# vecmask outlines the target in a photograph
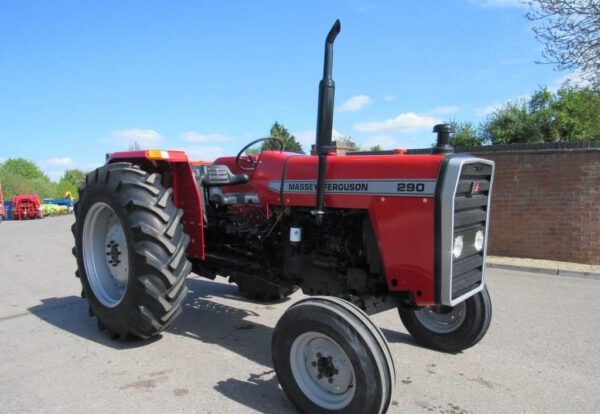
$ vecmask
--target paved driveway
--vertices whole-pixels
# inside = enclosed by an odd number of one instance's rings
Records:
[[[223,280],[210,281],[193,276],[187,281],[191,291],[181,316],[157,341],[127,343],[110,340],[97,329],[95,319],[88,317],[87,305],[79,296],[79,282],[74,276],[75,262],[71,254],[72,238],[69,230],[73,217],[62,217],[26,222],[5,222],[0,225],[0,413],[60,413],[133,412],[162,413],[240,413],[259,412],[274,414],[295,412],[278,386],[270,360],[270,338],[276,321],[293,300],[268,306],[237,298],[237,289]],[[403,328],[396,313],[391,311],[373,317],[388,338],[396,363],[398,384],[390,413],[600,413],[600,281],[489,269],[488,278],[495,314],[489,333],[479,345],[458,355],[446,355],[417,346]]]

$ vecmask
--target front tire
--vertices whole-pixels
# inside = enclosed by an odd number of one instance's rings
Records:
[[[124,338],[136,337],[147,338],[156,335],[174,321],[181,312],[181,305],[187,294],[185,279],[192,268],[185,255],[189,238],[183,231],[181,223],[182,212],[172,204],[172,189],[163,188],[159,174],[146,172],[128,163],[114,163],[102,167],[87,175],[85,184],[80,191],[80,198],[75,207],[76,221],[72,228],[75,239],[75,247],[78,269],[76,273],[82,283],[82,295],[88,299],[91,314],[97,317],[99,327],[108,329],[112,336]]]
[[[304,413],[351,413],[378,414],[387,412],[395,385],[394,364],[384,336],[358,307],[340,299],[329,297],[313,297],[297,302],[288,309],[277,323],[272,340],[272,353],[275,371],[283,390],[298,410]]]
[[[492,314],[492,305],[487,286],[483,290],[453,307],[441,306],[432,306],[415,309],[407,309],[399,308],[400,317],[405,327],[418,343],[426,347],[449,353],[456,353],[471,347],[478,343],[486,333],[490,325]]]

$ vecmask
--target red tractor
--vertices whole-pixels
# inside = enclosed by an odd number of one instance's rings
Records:
[[[279,320],[272,336],[273,365],[283,390],[298,409],[306,413],[383,413],[388,409],[395,382],[394,364],[384,336],[367,315],[396,308],[404,325],[420,344],[446,352],[458,352],[477,344],[485,334],[491,321],[491,300],[483,282],[494,163],[483,159],[453,154],[448,142],[451,130],[447,125],[437,125],[438,143],[430,155],[407,155],[400,151],[387,155],[335,155],[331,140],[334,93],[332,66],[333,42],[341,28],[338,20],[326,37],[324,75],[320,83],[315,155],[288,153],[277,138],[263,138],[247,144],[236,156],[222,157],[211,163],[191,163],[184,152],[151,150],[111,153],[105,165],[88,175],[75,208],[76,222],[73,227],[78,272],[91,312],[115,338],[150,338],[165,329],[180,314],[187,292],[185,278],[191,271],[204,277],[226,276],[247,294],[265,300],[287,297],[299,287],[308,297],[293,304]],[[278,142],[281,148],[256,155],[245,155],[246,148],[265,140]]]
[[[13,197],[12,203],[13,207],[13,220],[39,219],[43,218],[40,200],[38,195],[32,194],[24,194],[22,195],[18,195]]]

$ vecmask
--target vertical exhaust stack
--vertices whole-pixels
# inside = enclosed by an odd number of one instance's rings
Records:
[[[324,59],[323,78],[320,82],[319,87],[318,114],[316,132],[316,152],[319,158],[318,165],[317,190],[316,197],[316,206],[314,212],[317,224],[321,224],[323,220],[324,210],[324,192],[327,162],[327,157],[331,149],[332,143],[332,134],[334,103],[335,85],[332,76],[333,44],[341,29],[340,21],[337,19],[326,37]]]

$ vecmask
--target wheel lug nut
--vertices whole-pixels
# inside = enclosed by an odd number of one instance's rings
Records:
[[[319,380],[322,379],[322,375],[320,373],[317,377]]]
[[[317,366],[317,362],[314,361],[311,363],[312,367],[316,367]]]
[[[331,378],[329,378],[328,381],[329,383],[333,383],[333,379]]]
[[[334,371],[334,375],[338,375],[339,372],[336,368]]]
[[[317,353],[316,356],[317,358],[321,358],[322,354],[321,356],[321,353]]]

